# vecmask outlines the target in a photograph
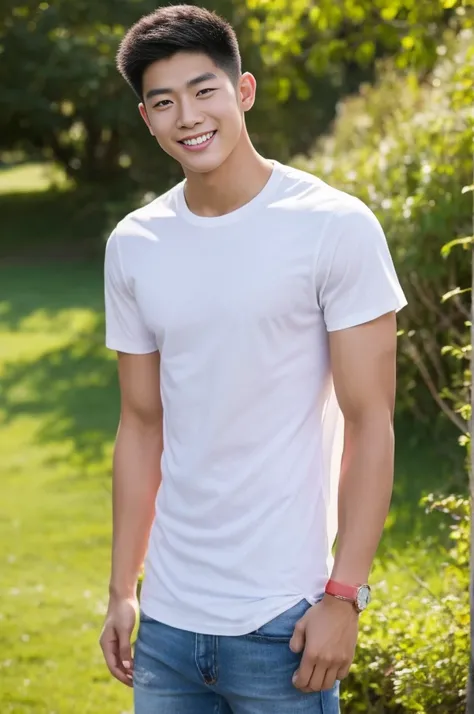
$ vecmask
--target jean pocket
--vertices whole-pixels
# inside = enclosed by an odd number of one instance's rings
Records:
[[[275,641],[289,642],[293,634],[295,626],[299,619],[307,612],[311,605],[305,598],[298,603],[263,625],[253,632],[252,636],[259,638]]]

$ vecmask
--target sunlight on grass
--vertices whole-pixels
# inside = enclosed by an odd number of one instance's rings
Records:
[[[0,283],[7,287],[8,301],[2,301],[0,313],[0,371],[3,391],[0,406],[0,439],[2,495],[0,502],[0,582],[3,596],[0,607],[0,638],[4,652],[0,656],[1,714],[125,714],[132,711],[131,693],[109,677],[97,642],[106,606],[110,535],[110,465],[117,410],[115,364],[103,346],[100,281],[94,283],[94,308],[89,301],[81,305],[82,268],[69,268],[66,274],[46,268],[36,294],[23,276],[0,270]],[[42,294],[50,296],[48,306],[41,306]],[[68,295],[75,306],[61,308]]]
[[[36,310],[21,320],[18,326],[18,330],[24,332],[31,332],[47,334],[60,332],[65,335],[70,342],[74,339],[74,334],[84,330],[89,330],[93,327],[96,314],[90,309],[66,309],[55,312],[41,308]]]
[[[53,186],[60,188],[65,188],[68,184],[68,180],[61,168],[54,164],[40,163],[31,163],[4,169],[0,169],[0,194],[38,192],[47,191]]]

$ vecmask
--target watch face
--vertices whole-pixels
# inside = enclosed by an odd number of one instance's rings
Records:
[[[356,601],[357,608],[361,611],[365,610],[369,604],[371,600],[371,591],[369,586],[363,585],[358,590]]]

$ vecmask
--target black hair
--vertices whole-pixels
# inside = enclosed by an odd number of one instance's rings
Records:
[[[227,21],[213,12],[197,6],[183,4],[163,7],[143,17],[130,28],[122,40],[117,55],[117,69],[141,100],[142,98],[142,78],[147,67],[155,61],[169,58],[179,52],[200,52],[205,54],[236,83],[241,74],[241,60],[238,42],[234,29]]]

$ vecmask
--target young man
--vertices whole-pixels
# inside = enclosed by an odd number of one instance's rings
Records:
[[[256,99],[256,78],[242,71],[237,41],[232,28],[215,14],[193,6],[173,6],[143,17],[122,40],[117,65],[140,99],[139,111],[152,137],[182,166],[185,180],[160,197],[122,219],[108,240],[105,263],[106,343],[117,354],[122,407],[113,463],[113,547],[109,607],[100,642],[110,671],[120,681],[134,686],[136,714],[333,714],[339,711],[338,682],[348,674],[356,646],[359,614],[370,600],[369,573],[387,514],[392,488],[396,337],[396,313],[405,303],[380,224],[365,204],[310,175],[259,156],[249,139],[244,118]],[[146,553],[145,574],[138,608],[137,580]],[[130,641],[138,612],[140,622],[133,660]],[[334,562],[331,555],[338,514],[338,536]]]

